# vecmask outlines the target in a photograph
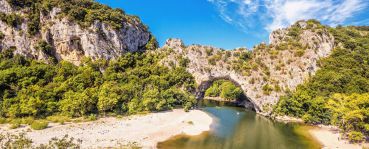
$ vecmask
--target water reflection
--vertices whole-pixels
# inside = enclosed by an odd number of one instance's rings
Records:
[[[319,144],[305,134],[303,128],[296,124],[287,124],[276,122],[262,116],[257,115],[252,111],[247,111],[241,108],[231,107],[207,107],[202,109],[212,115],[216,120],[210,132],[206,132],[196,136],[190,136],[180,135],[158,144],[158,148],[167,149],[175,148],[176,149],[301,149],[320,148]]]

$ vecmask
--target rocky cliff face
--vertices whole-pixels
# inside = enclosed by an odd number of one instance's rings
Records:
[[[198,85],[197,95],[200,99],[213,80],[227,79],[232,81],[243,89],[244,93],[258,112],[268,114],[281,96],[290,90],[293,90],[312,75],[319,69],[318,60],[329,55],[334,47],[334,38],[327,30],[327,28],[314,21],[300,21],[288,28],[278,30],[271,33],[269,44],[261,44],[250,50],[243,48],[228,51],[208,46],[194,45],[186,46],[180,39],[169,39],[164,47],[152,52],[165,52],[167,56],[162,60],[162,64],[172,67],[180,65],[186,68],[195,78]],[[68,19],[61,8],[54,7],[46,12],[39,12],[39,30],[36,35],[31,35],[27,32],[31,26],[33,20],[29,19],[30,8],[16,9],[5,0],[0,0],[0,16],[8,15],[6,19],[0,18],[0,51],[7,49],[13,49],[14,53],[23,55],[27,57],[47,62],[51,59],[64,60],[79,65],[83,57],[88,57],[94,60],[99,59],[113,59],[127,52],[145,50],[147,46],[153,48],[151,34],[138,18],[130,17],[119,22],[120,28],[113,27],[105,22],[96,20],[87,26],[81,26],[78,22]],[[14,21],[14,14],[22,18],[20,22]]]
[[[279,98],[289,90],[293,90],[316,72],[319,68],[317,63],[320,58],[327,57],[334,47],[334,39],[324,27],[313,22],[307,22],[301,21],[290,27],[272,32],[270,36],[270,45],[260,44],[250,51],[243,48],[228,51],[208,46],[195,45],[185,46],[180,39],[169,39],[166,44],[161,50],[169,51],[170,55],[163,60],[164,64],[169,66],[184,65],[187,69],[195,78],[198,85],[198,96],[201,97],[211,82],[217,79],[227,79],[232,81],[241,87],[244,91],[244,93],[254,105],[256,110],[260,113],[268,114],[272,111],[272,106],[277,103]]]
[[[115,29],[103,22],[95,21],[90,27],[81,27],[77,22],[71,21],[65,17],[61,17],[61,8],[54,8],[47,14],[40,13],[40,30],[39,34],[32,36],[27,33],[30,20],[27,19],[26,15],[26,11],[14,9],[6,0],[0,0],[0,12],[7,14],[16,14],[24,18],[18,27],[14,27],[9,25],[3,21],[0,21],[0,32],[4,34],[4,38],[0,44],[0,50],[7,49],[11,47],[15,48],[15,53],[36,59],[48,62],[50,55],[35,48],[40,41],[45,41],[53,47],[52,55],[58,60],[65,60],[78,65],[83,57],[89,57],[93,59],[113,59],[121,55],[126,52],[145,50],[145,45],[149,42],[151,35],[145,26],[136,18],[131,17],[131,20],[121,22],[123,27],[119,29]]]

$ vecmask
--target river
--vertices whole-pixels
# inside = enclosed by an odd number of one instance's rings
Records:
[[[205,100],[201,105],[201,109],[211,115],[215,120],[212,125],[210,131],[194,136],[180,135],[173,137],[166,141],[158,143],[158,148],[161,149],[310,149],[321,148],[320,144],[309,135],[307,131],[309,128],[300,124],[283,123],[274,121],[262,116],[258,115],[253,111],[238,107],[228,105],[223,102],[213,102]]]

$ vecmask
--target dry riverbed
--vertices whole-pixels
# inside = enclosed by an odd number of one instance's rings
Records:
[[[81,146],[84,148],[114,147],[136,142],[140,146],[144,148],[155,148],[157,143],[158,142],[166,140],[171,137],[179,134],[196,135],[209,130],[213,120],[211,116],[200,110],[193,110],[186,112],[182,109],[176,109],[171,111],[156,113],[152,113],[145,115],[141,115],[131,116],[120,119],[109,117],[111,118],[102,118],[96,121],[81,123],[74,123],[62,125],[58,124],[50,124],[50,127],[46,129],[37,131],[31,130],[27,127],[12,130],[8,129],[8,126],[4,125],[0,127],[0,133],[15,133],[26,132],[26,136],[32,139],[35,144],[41,144],[48,143],[49,140],[54,137],[61,138],[67,134],[72,137],[83,140]]]

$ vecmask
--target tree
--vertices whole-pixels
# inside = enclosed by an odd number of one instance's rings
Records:
[[[220,95],[220,89],[219,84],[215,83],[205,91],[205,96],[212,97],[216,97]]]
[[[117,83],[115,82],[105,82],[102,86],[99,92],[98,97],[98,102],[97,104],[99,112],[105,112],[113,110],[119,106],[117,105],[120,100],[121,91],[118,86],[117,88]]]
[[[160,96],[160,92],[155,88],[156,89],[147,90],[143,95],[143,100],[142,98],[143,105],[145,110],[147,111],[162,110],[162,107],[161,106],[157,106],[157,105],[160,101],[161,100],[162,100]]]
[[[60,103],[60,111],[67,116],[76,117],[84,116],[89,114],[95,112],[95,108],[97,103],[97,97],[93,94],[98,90],[93,88],[90,88],[82,92],[77,92],[69,91],[64,94],[64,98],[63,99]]]
[[[148,50],[154,50],[159,47],[159,44],[156,39],[152,34],[148,43],[147,43],[145,47],[147,51]]]
[[[39,41],[35,47],[35,49],[41,51],[45,53],[45,54],[52,55],[53,49],[54,49],[50,44],[45,41]]]
[[[241,88],[237,87],[231,82],[225,82],[219,87],[221,87],[221,91],[220,96],[225,99],[230,100],[234,100],[238,99],[242,96],[243,92]]]
[[[214,82],[213,83],[205,92],[205,96],[214,97],[221,97],[227,100],[235,100],[241,98],[243,92],[241,88],[236,86],[233,82],[225,80],[218,80]]]
[[[76,66],[68,62],[62,61],[56,64],[49,65],[29,59],[19,55],[14,55],[12,50],[5,50],[0,53],[0,87],[5,90],[0,90],[0,117],[15,118],[29,117],[36,118],[41,118],[61,114],[72,117],[77,117],[100,113],[113,112],[119,114],[125,113],[130,114],[146,111],[158,111],[170,109],[176,106],[184,107],[187,111],[196,101],[189,91],[193,90],[194,84],[194,78],[182,67],[171,69],[158,64],[162,55],[155,53],[135,53],[127,54],[117,59],[103,62],[86,59],[81,63],[81,66]],[[43,49],[49,46],[41,41],[38,48]]]

